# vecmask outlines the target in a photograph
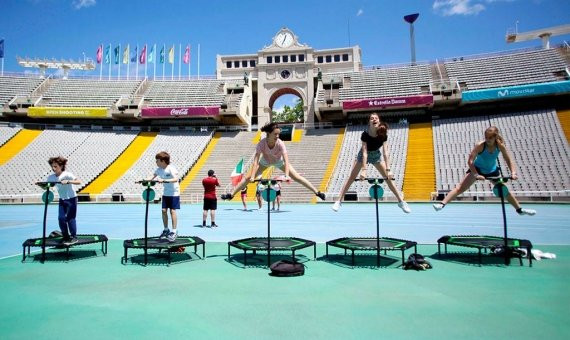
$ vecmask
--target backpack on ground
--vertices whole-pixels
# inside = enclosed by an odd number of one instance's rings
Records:
[[[270,265],[270,271],[271,269],[270,275],[272,276],[283,277],[300,276],[304,275],[305,270],[305,266],[301,263],[295,261],[287,260],[280,260]]]
[[[404,264],[404,269],[407,270],[411,269],[416,270],[422,270],[431,269],[433,268],[431,264],[426,260],[425,260],[424,256],[420,254],[415,253],[410,255],[409,256],[407,260]]]

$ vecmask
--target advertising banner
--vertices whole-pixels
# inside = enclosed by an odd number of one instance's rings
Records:
[[[28,116],[36,118],[106,118],[108,117],[107,113],[108,109],[99,107],[95,108],[89,107],[29,107],[28,110]]]
[[[189,107],[167,108],[143,108],[141,111],[141,118],[185,118],[204,117],[219,116],[219,107]]]
[[[374,98],[342,101],[343,110],[365,109],[372,108],[388,108],[407,107],[428,106],[433,104],[433,95],[424,95],[400,97],[394,97]]]
[[[558,81],[560,82],[541,83],[507,87],[494,88],[490,89],[466,91],[462,92],[462,102],[473,102],[489,100],[498,100],[514,98],[528,97],[542,95],[565,93],[570,92],[570,81]]]

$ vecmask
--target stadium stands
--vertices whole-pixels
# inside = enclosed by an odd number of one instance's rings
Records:
[[[0,76],[0,107],[8,103],[14,96],[19,95],[26,96],[31,94],[44,80],[36,77],[14,76]]]
[[[11,127],[13,126],[4,125],[0,125],[0,146],[1,146],[14,136],[17,133],[21,130],[21,127],[17,126]]]
[[[184,81],[178,80],[158,80],[150,81],[150,85],[144,95],[145,99],[145,105],[152,107],[181,107],[204,106],[220,106],[225,96],[223,89],[224,81],[207,79],[201,80]]]
[[[123,96],[128,97],[133,95],[141,81],[131,80],[104,80],[82,79],[71,78],[69,79],[52,79],[50,84],[38,106],[59,107],[102,107],[109,108]]]

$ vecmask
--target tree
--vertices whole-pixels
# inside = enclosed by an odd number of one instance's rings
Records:
[[[285,105],[282,112],[272,111],[272,122],[283,123],[281,122],[294,123],[303,122],[304,119],[303,102],[300,98],[298,98],[294,107],[290,107],[287,105]]]

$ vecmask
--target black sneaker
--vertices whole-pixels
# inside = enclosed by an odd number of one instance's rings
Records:
[[[221,197],[222,200],[229,200],[233,199],[233,195],[229,193],[225,194],[222,194]]]
[[[167,238],[170,233],[170,230],[168,229],[164,229],[162,233],[160,234],[159,238],[160,240],[163,239]]]
[[[211,226],[212,228],[217,227],[219,226],[217,224],[212,222]]]
[[[78,239],[76,237],[72,237],[68,240],[64,241],[64,245],[68,246],[78,243]]]
[[[317,195],[321,200],[325,201],[326,196],[324,195],[326,194],[319,191],[316,193],[316,197]]]

